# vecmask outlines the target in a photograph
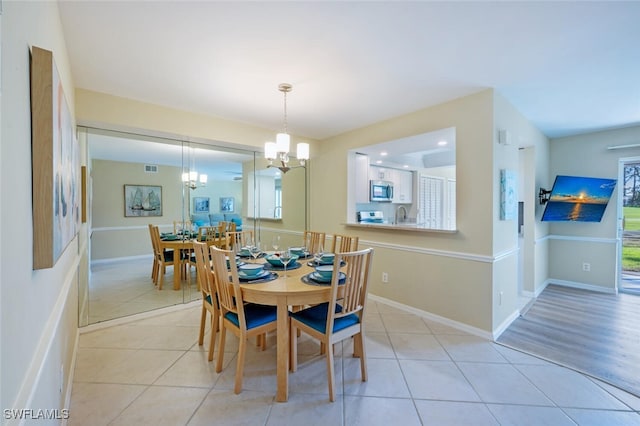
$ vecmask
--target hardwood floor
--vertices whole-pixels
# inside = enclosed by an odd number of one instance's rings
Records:
[[[552,285],[549,285],[525,314],[517,319],[498,339],[497,343],[525,352],[529,353],[593,376],[634,394],[640,397],[640,296],[628,294],[612,295]]]

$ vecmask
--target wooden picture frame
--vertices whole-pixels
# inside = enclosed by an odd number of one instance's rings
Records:
[[[150,185],[146,185],[124,184],[124,207],[125,217],[151,217],[162,216],[162,186]]]
[[[195,214],[200,213],[209,213],[210,209],[210,198],[208,197],[194,197],[193,202],[194,203],[193,207],[193,211]]]
[[[75,137],[72,119],[58,71],[55,64],[52,52],[33,46],[31,50],[30,76],[31,90],[32,152],[32,206],[33,228],[33,269],[52,268],[77,233],[79,213],[79,192],[78,177],[80,167],[77,141]]]

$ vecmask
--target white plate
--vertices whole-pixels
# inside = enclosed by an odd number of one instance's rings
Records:
[[[262,270],[261,272],[255,275],[248,275],[242,271],[238,271],[238,277],[244,279],[248,280],[264,278],[266,276],[270,274],[270,272],[265,270]]]

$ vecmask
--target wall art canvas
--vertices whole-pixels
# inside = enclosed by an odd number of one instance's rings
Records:
[[[209,213],[210,207],[210,201],[209,197],[194,197],[194,210],[193,208],[194,213]]]
[[[78,145],[74,132],[74,126],[61,81],[51,52],[34,46],[31,51],[31,107],[32,129],[32,193],[33,237],[33,269],[52,268],[77,233],[80,203],[79,177],[80,171]]]
[[[150,185],[134,185],[124,184],[125,217],[143,217],[162,216],[162,187]]]
[[[226,213],[234,212],[234,198],[232,197],[220,197],[220,212],[228,212]]]
[[[500,170],[500,220],[513,220],[517,218],[518,209],[518,202],[516,188],[516,176],[514,171],[505,169]]]

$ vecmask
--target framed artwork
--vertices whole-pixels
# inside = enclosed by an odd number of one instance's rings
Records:
[[[234,212],[234,198],[232,197],[221,197],[220,200],[220,212],[228,212],[226,213]]]
[[[125,217],[139,217],[162,216],[162,187],[149,185],[132,185],[124,184],[124,191]]]
[[[33,46],[31,50],[31,67],[30,71],[31,89],[32,153],[32,196],[33,234],[33,269],[52,268],[77,233],[80,210],[80,168],[78,143],[75,137],[72,119],[52,52]]]
[[[210,201],[209,197],[194,197],[194,205],[193,212],[196,213],[209,213],[210,207]]]
[[[516,191],[516,176],[514,171],[505,169],[500,169],[500,220],[513,220],[517,218],[517,209],[518,203]]]

